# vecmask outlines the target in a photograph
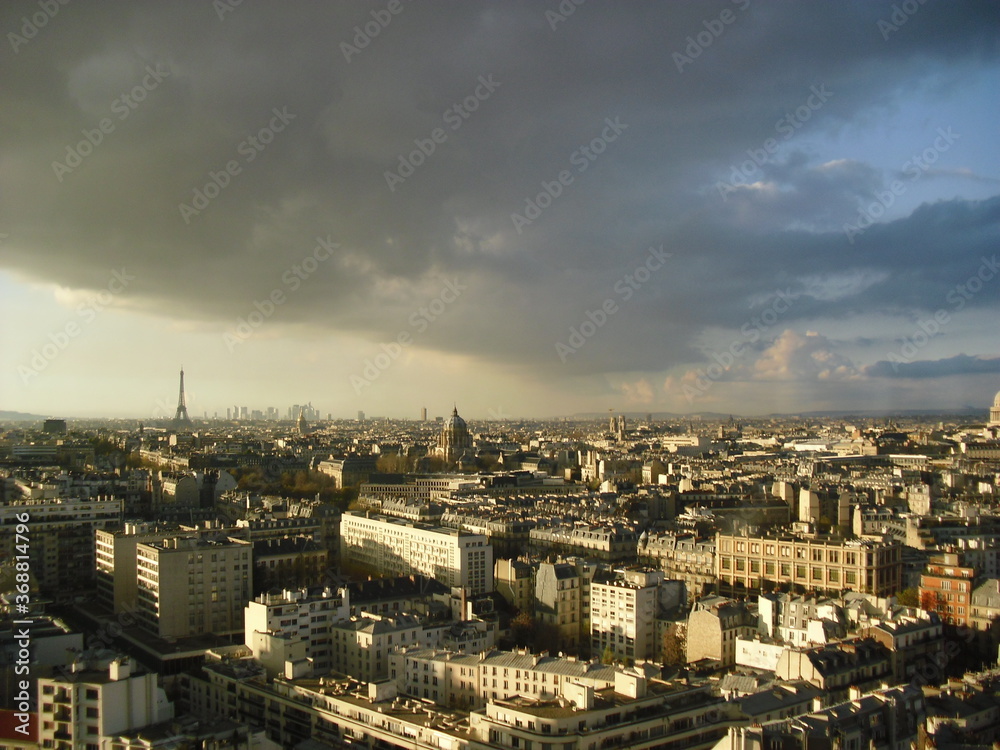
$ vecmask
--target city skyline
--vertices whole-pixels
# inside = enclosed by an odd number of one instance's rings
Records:
[[[0,311],[5,321],[0,359],[0,409],[47,415],[170,420],[177,408],[177,371],[184,365],[188,411],[194,420],[236,404],[256,409],[311,402],[325,415],[447,416],[454,402],[468,419],[607,413],[738,414],[986,409],[1000,385],[1000,350],[997,345],[1000,150],[996,138],[1000,10],[990,3],[873,3],[799,7],[744,1],[695,5],[497,4],[282,4],[62,5],[40,25],[38,3],[13,1],[0,10],[5,39],[0,220]]]

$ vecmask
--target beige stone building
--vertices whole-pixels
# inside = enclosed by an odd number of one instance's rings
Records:
[[[717,596],[710,596],[699,600],[694,606],[688,620],[686,644],[686,657],[688,664],[708,659],[719,662],[722,666],[733,667],[736,662],[736,640],[750,637],[755,628],[754,622],[744,603]]]
[[[560,650],[575,653],[584,645],[589,646],[589,640],[585,645],[582,639],[583,609],[583,587],[589,584],[571,563],[563,562],[551,563],[545,562],[539,565],[535,581],[535,604],[536,618],[539,623],[548,624],[558,629],[558,645]]]
[[[513,559],[498,559],[495,564],[494,579],[497,592],[501,594],[508,603],[520,612],[531,612],[534,593],[533,588],[533,573],[531,565],[521,560]]]
[[[721,593],[777,588],[831,592],[851,590],[882,596],[895,595],[902,587],[902,547],[896,542],[847,539],[837,537],[747,536],[719,533],[716,539],[716,573]]]

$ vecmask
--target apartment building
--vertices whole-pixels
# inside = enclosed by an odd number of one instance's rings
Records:
[[[138,544],[161,541],[169,536],[176,534],[176,528],[168,530],[144,523],[126,523],[122,530],[96,529],[95,534],[96,594],[99,603],[107,609],[117,613],[133,611],[136,607],[138,589],[136,573],[136,548]]]
[[[686,646],[686,659],[689,664],[704,660],[712,660],[727,668],[736,664],[737,639],[748,639],[755,630],[756,625],[744,602],[740,602],[712,595],[696,602],[688,619]]]
[[[265,593],[248,602],[244,614],[244,643],[265,666],[272,677],[283,671],[285,662],[297,657],[309,660],[313,671],[318,674],[324,674],[333,668],[330,622],[348,618],[350,607],[345,590],[335,592],[328,588],[308,590],[310,589],[284,590],[279,593]],[[296,650],[295,643],[304,642],[300,650]]]
[[[713,590],[716,582],[715,567],[715,554],[716,550],[714,538],[701,538],[693,534],[680,534],[673,532],[665,532],[651,535],[644,531],[639,539],[637,551],[640,562],[657,566],[664,572],[667,579],[684,581],[689,599],[692,601]]]
[[[491,651],[480,654],[466,654],[455,651],[416,647],[400,648],[390,655],[390,679],[395,681],[401,694],[432,701],[437,705],[470,710],[481,709],[489,700],[501,700],[520,695],[540,700],[553,700],[559,697],[566,686],[572,683],[589,685],[597,689],[614,686],[616,668],[599,662],[567,657],[532,654],[527,651]]]
[[[618,562],[634,559],[639,535],[634,529],[620,524],[591,524],[583,522],[577,522],[572,525],[559,524],[531,529],[529,533],[529,544],[531,549],[540,556],[552,554],[585,556],[606,562]]]
[[[834,700],[846,700],[851,688],[866,690],[877,689],[882,682],[894,680],[894,670],[892,656],[888,648],[871,638],[846,641],[808,649],[786,648],[779,659],[775,674],[781,680],[805,680],[822,689]]]
[[[329,635],[331,642],[331,662],[333,671],[367,682],[382,680],[389,676],[389,657],[394,649],[421,643],[425,635],[425,629],[420,619],[411,614],[380,615],[364,612],[361,616],[335,622],[329,626]]]
[[[583,588],[589,586],[589,579],[577,569],[576,565],[564,561],[540,563],[535,576],[535,617],[538,622],[554,627],[558,633],[558,646],[560,650],[575,653],[579,650],[588,631],[583,630]]]
[[[617,660],[657,660],[662,646],[656,637],[656,618],[658,613],[661,588],[664,582],[664,575],[662,571],[629,570],[625,571],[602,571],[596,575],[590,585],[590,607],[591,653],[597,656],[602,656],[609,651]]]
[[[38,746],[58,750],[95,750],[113,746],[109,743],[120,733],[168,720],[173,717],[173,705],[168,702],[164,690],[159,687],[156,673],[140,673],[130,658],[107,652],[90,651],[82,653],[69,670],[60,670],[47,676],[39,676],[37,683],[38,711]]]
[[[421,574],[438,580],[450,587],[463,588],[471,595],[493,592],[493,551],[485,535],[463,533],[459,530],[424,525],[370,513],[346,512],[342,515],[340,530],[342,563],[346,567],[383,575],[400,575]]]
[[[846,589],[883,596],[893,595],[902,588],[902,548],[898,542],[848,539],[837,537],[800,537],[789,535],[748,536],[719,533],[716,538],[716,574],[721,592],[759,590],[763,587],[792,587],[797,590],[809,590],[838,593]]]
[[[531,612],[533,597],[533,584],[534,572],[528,563],[518,559],[497,559],[495,563],[494,578],[497,592],[515,609],[520,612]]]
[[[759,625],[760,631],[769,638],[796,645],[815,644],[823,644],[846,635],[846,619],[840,607],[833,600],[810,597],[802,597],[785,594],[761,594],[758,599]]]
[[[174,536],[161,541],[141,543],[136,546],[137,604],[137,618],[139,625],[154,635],[166,639],[184,638],[210,633],[221,635],[242,634],[244,629],[244,608],[252,594],[252,546],[250,542],[225,536],[189,538]]]
[[[600,689],[587,685],[570,684],[564,689],[561,701],[544,701],[526,695],[489,701],[484,711],[470,714],[470,732],[479,740],[476,747],[529,748],[609,748],[626,747],[632,750],[709,750],[725,737],[730,728],[744,723],[737,704],[723,701],[712,694],[708,686],[688,687],[649,679],[633,670],[615,672],[615,685]]]
[[[919,598],[921,609],[932,612],[937,612],[945,623],[968,627],[972,611],[971,599],[976,573],[974,568],[963,564],[963,556],[958,553],[943,553],[931,556],[925,571],[920,577]]]
[[[17,536],[14,530],[19,523],[26,523],[30,540],[29,552],[31,571],[42,590],[54,595],[92,587],[95,568],[95,530],[118,526],[122,521],[123,500],[117,497],[103,497],[94,499],[78,499],[64,498],[18,501],[0,507],[0,556],[11,560],[16,553]]]
[[[925,711],[925,699],[919,687],[909,685],[886,689],[863,695],[852,695],[850,701],[778,721],[738,725],[729,729],[726,738],[716,746],[716,750],[750,750],[756,748],[767,748],[773,750],[838,747],[847,749],[894,750],[901,748],[918,747]]]
[[[975,629],[984,631],[991,630],[995,621],[1000,617],[1000,579],[994,578],[986,578],[971,593],[971,608],[970,625]]]

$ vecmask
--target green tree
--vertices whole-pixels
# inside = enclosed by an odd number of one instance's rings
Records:
[[[900,606],[911,607],[918,607],[920,603],[918,589],[913,587],[902,590],[897,596],[897,601]]]
[[[613,664],[615,660],[615,655],[614,651],[610,645],[607,645],[602,655],[601,660],[602,664],[609,665]]]

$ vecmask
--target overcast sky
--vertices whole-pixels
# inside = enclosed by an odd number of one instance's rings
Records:
[[[9,0],[0,5],[0,316],[0,408],[68,416],[165,416],[174,412],[179,367],[185,367],[191,415],[310,402],[333,416],[445,414],[454,402],[468,418],[565,415],[586,411],[730,412],[745,415],[812,410],[986,407],[999,387],[1000,227],[1000,5],[994,2],[582,2],[237,2],[55,3]]]

